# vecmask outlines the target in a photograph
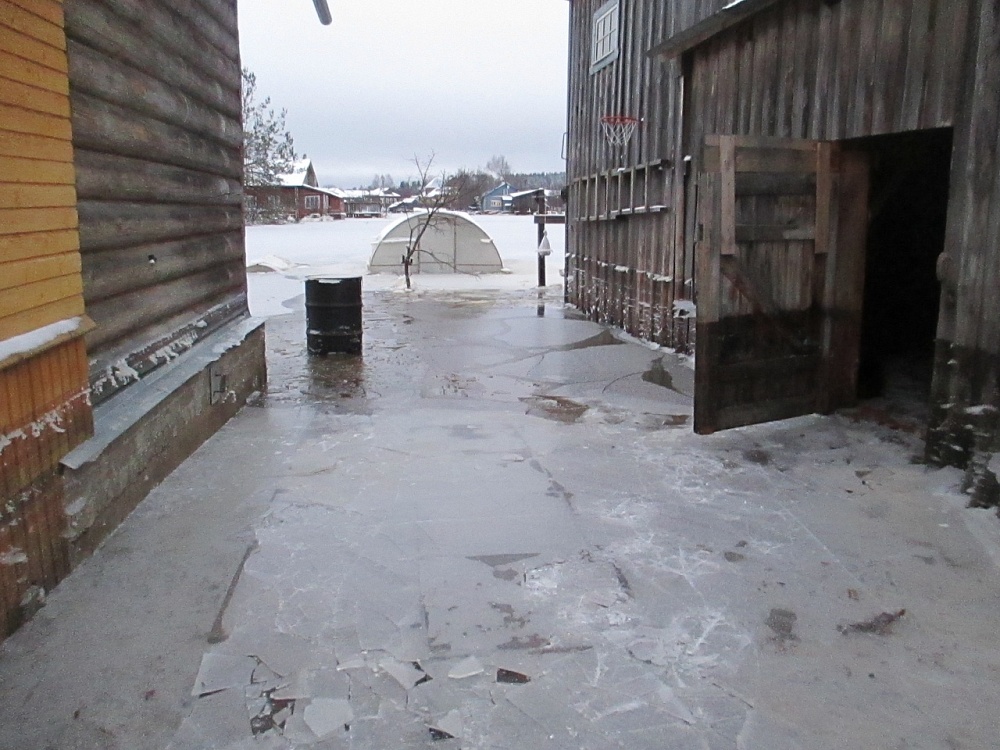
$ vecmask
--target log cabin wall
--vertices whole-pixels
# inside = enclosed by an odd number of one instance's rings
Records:
[[[67,0],[65,6],[85,306],[96,327],[87,338],[94,403],[100,403],[162,364],[171,361],[209,333],[247,311],[243,244],[240,69],[235,0]]]
[[[627,0],[618,2],[618,57],[597,70],[592,70],[594,15],[607,9],[606,0],[573,0],[571,8],[567,174],[568,178],[566,288],[567,300],[595,320],[615,325],[643,338],[667,344],[684,346],[689,338],[688,324],[679,313],[675,318],[675,301],[690,299],[691,262],[684,254],[673,252],[676,145],[676,100],[678,66],[650,59],[647,54],[653,42],[669,32],[673,23],[669,4]],[[603,137],[599,117],[622,114],[643,119],[625,148],[611,147]]]
[[[92,434],[93,424],[87,385],[87,360],[82,338],[88,327],[82,294],[63,9],[60,0],[0,0],[0,638],[10,634],[70,569],[62,486],[58,473],[60,459]]]

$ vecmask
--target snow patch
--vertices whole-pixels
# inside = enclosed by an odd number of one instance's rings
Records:
[[[50,431],[61,434],[65,432],[63,412],[69,404],[81,398],[89,398],[89,392],[82,391],[71,398],[64,404],[57,408],[48,412],[25,426],[0,435],[0,455],[17,440],[23,440],[29,437],[39,439],[46,431]]]
[[[49,343],[60,336],[71,333],[79,329],[82,323],[82,317],[75,317],[44,326],[28,333],[22,334],[0,342],[0,361],[19,354],[25,354]]]
[[[7,566],[13,566],[19,564],[23,564],[28,562],[28,557],[26,553],[19,548],[14,547],[7,552],[0,556],[0,565]]]
[[[965,413],[971,416],[981,416],[994,413],[997,411],[996,407],[984,404],[970,406],[965,409]]]
[[[673,305],[673,317],[681,319],[692,318],[696,317],[697,311],[696,304],[690,300],[674,300]]]
[[[152,364],[156,364],[160,362],[168,362],[176,358],[189,349],[198,341],[198,335],[194,332],[189,332],[156,351],[147,358]]]
[[[248,273],[248,295],[251,314],[256,317],[285,315],[302,308],[305,279],[312,277],[338,278],[363,276],[364,293],[401,290],[403,277],[392,274],[367,274],[373,239],[382,233],[387,225],[397,221],[397,216],[384,219],[349,219],[333,222],[248,226],[246,232],[247,268],[276,272]],[[413,280],[421,291],[450,291],[485,290],[518,291],[537,287],[538,252],[537,228],[531,216],[492,215],[476,215],[473,220],[492,238],[505,266],[500,273],[478,276],[470,274],[425,274]],[[564,266],[565,224],[547,224],[545,228],[553,253],[547,262],[550,276]]]

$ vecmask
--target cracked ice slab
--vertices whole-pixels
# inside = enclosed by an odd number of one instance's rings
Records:
[[[196,697],[203,696],[223,690],[237,687],[242,688],[250,684],[254,670],[257,666],[257,661],[250,657],[244,657],[215,653],[207,653],[203,655],[200,667],[190,694]]]
[[[339,733],[346,732],[354,718],[353,710],[348,700],[340,699],[317,698],[310,701],[304,711],[304,722],[320,741]]]
[[[254,524],[259,547],[249,558],[225,616],[226,639],[212,653],[261,658],[260,681],[193,700],[175,738],[184,748],[353,747],[359,750],[429,746],[432,728],[449,735],[460,716],[463,740],[441,739],[438,747],[694,750],[708,747],[831,748],[960,742],[991,747],[997,687],[989,678],[997,579],[963,529],[965,512],[952,504],[949,474],[907,464],[914,447],[890,431],[854,424],[845,417],[812,417],[705,437],[690,434],[689,370],[677,371],[673,355],[626,342],[590,322],[535,317],[534,300],[395,296],[366,300],[366,353],[356,360],[304,357],[300,318],[272,326],[272,387],[262,407],[247,410],[217,439],[230,441],[245,486],[269,487],[267,515]],[[835,627],[906,607],[908,613],[891,635],[844,638]],[[215,463],[182,480],[198,497],[232,481]],[[286,727],[249,738],[250,719],[271,711]],[[794,638],[781,637],[769,612],[794,613]],[[41,722],[16,720],[20,694],[4,708],[22,734]],[[137,717],[161,711],[161,697],[143,702],[140,694]],[[526,675],[530,682],[497,682],[499,669]],[[186,695],[200,649],[179,684]],[[85,690],[112,691],[118,683],[95,686],[88,670]],[[70,746],[33,737],[22,746]],[[953,633],[958,647],[941,646],[940,632]],[[349,731],[338,726],[348,707],[353,715]]]
[[[481,661],[476,656],[470,656],[460,661],[450,668],[447,676],[454,679],[462,679],[481,674],[486,670]]]

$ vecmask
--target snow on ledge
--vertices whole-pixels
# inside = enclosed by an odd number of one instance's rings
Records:
[[[44,326],[33,331],[0,341],[0,362],[14,356],[26,354],[47,344],[59,337],[79,330],[83,323],[83,317],[75,317]]]

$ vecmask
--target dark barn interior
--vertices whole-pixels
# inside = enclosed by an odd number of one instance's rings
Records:
[[[935,263],[944,246],[952,149],[952,129],[939,129],[861,139],[850,144],[870,153],[871,181],[858,393],[860,399],[885,397],[895,409],[903,409],[925,421],[931,383],[940,294]]]

